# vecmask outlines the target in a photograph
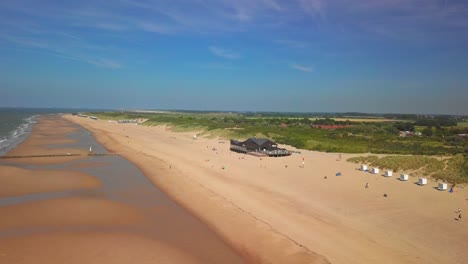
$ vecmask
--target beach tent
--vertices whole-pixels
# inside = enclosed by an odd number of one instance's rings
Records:
[[[421,185],[426,185],[427,183],[427,179],[425,178],[419,178],[418,180],[418,184]]]
[[[400,180],[403,181],[408,181],[409,177],[408,174],[401,174],[400,176]]]
[[[385,176],[388,177],[392,177],[393,173],[392,171],[388,170],[386,171],[385,172]]]
[[[379,173],[379,169],[377,168],[373,168],[372,171],[373,174],[378,174]]]
[[[447,190],[448,186],[447,183],[439,183],[438,186],[438,190],[442,191]]]
[[[336,175],[337,176],[341,176],[341,172],[337,172]]]
[[[368,171],[368,169],[367,165],[363,165],[365,164],[361,165],[361,166],[360,170],[363,171]]]

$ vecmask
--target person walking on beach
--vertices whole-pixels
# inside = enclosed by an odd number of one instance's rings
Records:
[[[365,188],[369,188],[369,184],[370,183],[366,182]]]

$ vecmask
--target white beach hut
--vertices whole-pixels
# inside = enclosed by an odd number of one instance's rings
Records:
[[[368,169],[367,165],[362,164],[360,170],[363,171],[368,171]]]
[[[392,177],[393,176],[393,172],[389,170],[385,171],[385,176],[388,177]]]
[[[419,178],[418,183],[420,185],[426,185],[427,183],[427,178]]]
[[[377,168],[373,168],[372,171],[373,174],[378,174],[380,170]]]
[[[403,181],[408,181],[409,179],[409,175],[407,174],[401,174],[400,176],[400,180]]]
[[[446,183],[438,183],[438,190],[442,191],[447,190],[448,186],[448,184]]]

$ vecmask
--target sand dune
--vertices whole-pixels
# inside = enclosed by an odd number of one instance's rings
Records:
[[[193,133],[174,133],[162,127],[147,127],[124,124],[118,124],[73,117],[66,117],[91,129],[100,142],[139,165],[154,183],[213,227],[229,241],[248,254],[258,255],[260,260],[276,263],[305,263],[325,261],[320,254],[333,263],[468,263],[468,222],[455,220],[457,207],[468,212],[468,191],[460,187],[456,193],[440,192],[435,190],[435,181],[424,187],[416,186],[414,177],[406,182],[358,171],[358,166],[344,161],[349,155],[342,155],[342,161],[337,161],[338,155],[308,151],[285,158],[258,158],[230,152],[228,144],[218,139],[197,138],[192,140]],[[305,167],[301,168],[302,157],[305,159]],[[342,177],[336,177],[335,172],[342,172]],[[367,181],[370,185],[369,189],[363,188]]]

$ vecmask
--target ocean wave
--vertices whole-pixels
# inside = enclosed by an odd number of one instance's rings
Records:
[[[0,155],[3,155],[10,150],[23,141],[30,133],[32,129],[33,124],[37,123],[36,122],[36,117],[38,116],[29,116],[31,117],[24,118],[22,124],[19,125],[5,137],[0,139]]]

